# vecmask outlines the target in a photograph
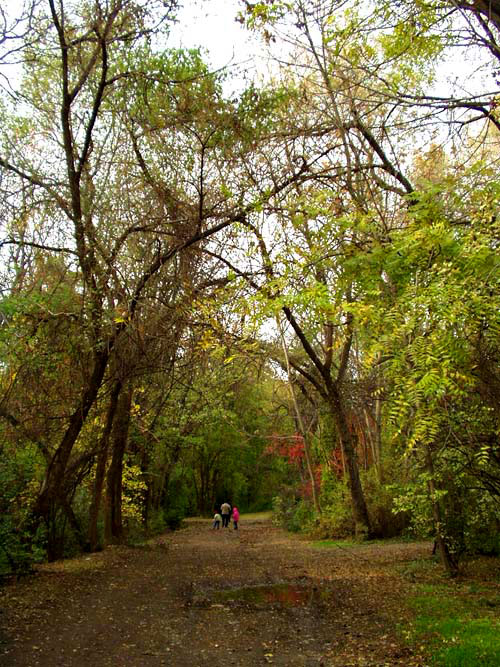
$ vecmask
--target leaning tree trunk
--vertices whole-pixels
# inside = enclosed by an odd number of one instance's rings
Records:
[[[106,464],[108,457],[109,442],[114,418],[117,410],[118,399],[122,386],[121,381],[115,381],[111,394],[106,419],[105,427],[100,440],[93,491],[93,495],[89,513],[89,545],[92,552],[96,551],[98,544],[98,520],[102,494],[104,485]]]
[[[375,399],[375,420],[376,434],[375,438],[377,457],[377,470],[379,483],[382,485],[384,481],[384,473],[382,459],[382,400],[379,394]]]
[[[358,538],[368,538],[372,537],[372,529],[359,474],[359,469],[358,465],[354,439],[349,429],[345,411],[341,399],[335,386],[333,384],[330,388],[330,410],[340,438],[347,470],[347,479],[351,497],[353,516],[355,527],[355,533]]]
[[[56,526],[52,524],[60,508],[64,508],[65,479],[68,462],[74,446],[80,434],[88,414],[96,399],[104,377],[111,350],[111,346],[106,349],[98,352],[94,355],[94,367],[87,386],[83,392],[80,403],[70,418],[68,426],[58,447],[48,466],[41,492],[38,497],[33,510],[34,518],[43,520],[47,526],[48,542],[47,548],[50,560],[52,554],[57,554],[60,545],[51,543],[53,539],[58,541]]]
[[[105,535],[107,543],[119,543],[123,538],[122,503],[122,486],[123,460],[126,448],[130,419],[130,410],[132,399],[132,387],[123,390],[119,395],[112,432],[112,458],[107,475],[107,503],[105,519]]]
[[[286,364],[288,387],[300,433],[302,437],[307,470],[311,486],[311,493],[314,507],[318,516],[321,515],[321,508],[316,487],[316,482],[314,472],[312,465],[312,459],[308,434],[306,430],[293,385],[292,373],[289,355],[283,330],[278,316],[276,316],[276,321],[280,334],[283,352]]]

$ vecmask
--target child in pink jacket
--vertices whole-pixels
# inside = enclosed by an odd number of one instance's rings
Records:
[[[238,529],[239,513],[239,512],[236,506],[234,506],[233,509],[232,514],[232,518],[234,526],[235,531],[236,530]]]

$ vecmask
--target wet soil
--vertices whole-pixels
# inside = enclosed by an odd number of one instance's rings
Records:
[[[246,521],[243,516],[239,532],[231,528],[212,531],[209,522],[189,521],[185,529],[161,537],[140,548],[113,547],[96,554],[39,567],[35,576],[4,586],[0,608],[0,665],[7,667],[107,667],[144,667],[166,665],[174,667],[211,667],[273,665],[286,667],[413,666],[425,667],[425,660],[405,644],[397,628],[408,619],[406,601],[410,584],[396,572],[394,565],[430,556],[429,544],[381,544],[350,548],[316,549],[310,542],[291,536],[262,520]]]

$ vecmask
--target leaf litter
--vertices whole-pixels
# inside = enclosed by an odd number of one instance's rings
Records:
[[[0,618],[0,663],[16,667],[52,666],[147,667],[157,665],[190,667],[238,665],[242,667],[270,664],[286,667],[396,667],[427,667],[422,648],[408,646],[398,629],[411,615],[405,602],[412,584],[392,566],[430,556],[429,544],[408,544],[368,545],[351,550],[315,549],[309,541],[285,533],[267,521],[253,520],[243,524],[237,533],[231,529],[211,531],[208,523],[188,520],[186,528],[151,541],[146,550],[121,546],[68,561],[39,566],[34,576],[4,586]]]

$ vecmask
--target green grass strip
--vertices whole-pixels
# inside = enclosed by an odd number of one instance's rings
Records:
[[[492,607],[496,607],[496,600],[492,601],[483,598],[473,599],[446,594],[442,587],[428,587],[420,587],[427,590],[425,595],[416,596],[411,603],[417,614],[410,634],[413,641],[426,644],[432,659],[431,663],[437,667],[500,667],[500,621],[498,617],[498,610],[493,611]]]

